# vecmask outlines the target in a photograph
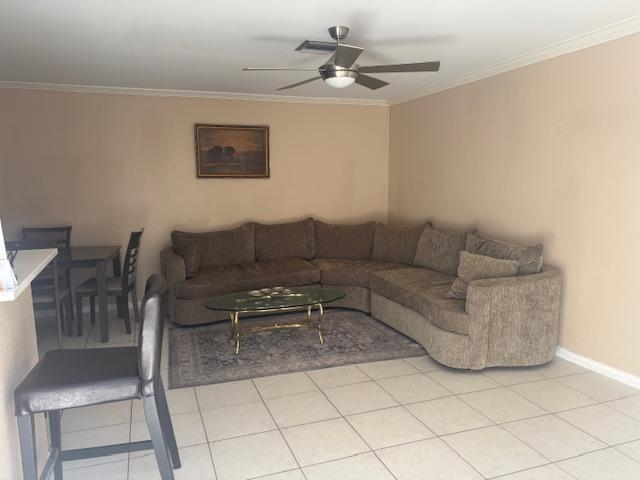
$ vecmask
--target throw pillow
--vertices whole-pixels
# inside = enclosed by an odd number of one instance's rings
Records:
[[[200,266],[200,257],[197,242],[197,234],[188,232],[174,231],[171,234],[172,246],[175,252],[182,257],[185,263],[186,277],[190,278],[194,276],[198,273]]]
[[[319,221],[315,221],[316,258],[334,259],[370,259],[373,246],[374,234],[376,226],[375,222],[371,222],[355,225],[337,225],[329,224]]]
[[[376,225],[373,245],[373,249],[371,257],[373,260],[408,264],[412,264],[415,254],[418,241],[425,225],[410,227],[390,227],[380,223]]]
[[[423,231],[418,242],[417,248],[413,264],[419,266],[428,268],[443,273],[452,275],[456,275],[458,268],[460,253],[465,248],[465,244],[468,232],[452,232],[440,231],[428,226]]]
[[[519,263],[514,260],[497,259],[492,257],[474,254],[461,250],[458,270],[456,278],[446,296],[450,298],[465,299],[466,297],[469,284],[472,280],[480,279],[515,276],[518,275]]]
[[[543,263],[543,245],[539,244],[529,247],[519,245],[502,241],[484,236],[476,232],[474,232],[467,237],[465,250],[472,253],[500,259],[515,260],[520,263],[519,275],[525,275],[538,273],[541,271]]]

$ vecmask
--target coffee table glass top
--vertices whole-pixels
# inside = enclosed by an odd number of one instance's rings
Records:
[[[273,288],[232,293],[211,297],[205,304],[208,309],[235,312],[243,312],[286,309],[328,303],[345,297],[345,291],[340,289],[315,287],[275,287]]]

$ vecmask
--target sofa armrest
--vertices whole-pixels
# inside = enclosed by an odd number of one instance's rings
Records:
[[[160,254],[161,267],[161,271],[167,282],[167,292],[163,301],[164,308],[170,319],[175,320],[174,308],[175,296],[175,284],[186,279],[186,268],[184,260],[181,256],[174,252],[173,247],[169,247],[162,250]]]
[[[508,365],[542,363],[551,359],[554,353],[557,342],[560,308],[561,284],[561,273],[557,268],[545,267],[540,274],[512,277],[474,280],[470,283],[467,295],[466,309],[471,318],[470,335],[487,344],[487,365]],[[521,363],[513,359],[521,359]]]

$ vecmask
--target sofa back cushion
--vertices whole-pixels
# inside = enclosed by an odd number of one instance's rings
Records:
[[[543,245],[539,244],[529,247],[519,245],[494,239],[484,236],[477,232],[472,232],[467,237],[466,246],[465,250],[471,253],[487,256],[500,259],[515,260],[519,262],[519,275],[537,274],[541,271],[543,263]]]
[[[466,299],[468,287],[470,282],[477,279],[495,278],[502,277],[510,277],[518,275],[519,267],[518,261],[514,260],[499,259],[488,256],[473,254],[466,251],[461,251],[457,276],[446,295],[450,298],[462,299]]]
[[[308,218],[297,222],[269,225],[255,223],[255,250],[257,260],[271,260],[280,258],[293,257],[303,259],[312,259],[315,255],[315,245],[314,222],[312,218]]]
[[[254,225],[249,223],[232,230],[197,233],[174,231],[171,235],[174,250],[184,258],[187,276],[192,277],[202,268],[226,266],[255,262]]]
[[[421,234],[425,226],[423,225],[412,227],[390,227],[386,225],[378,223],[375,230],[372,254],[371,256],[372,260],[401,263],[406,264],[412,264],[414,259],[417,245]]]
[[[458,268],[460,253],[465,249],[466,239],[469,232],[443,231],[437,230],[430,226],[426,226],[423,231],[419,239],[414,260],[414,265],[427,268],[451,275],[456,275]]]
[[[316,252],[315,256],[318,258],[339,259],[370,259],[373,248],[374,236],[376,226],[375,222],[371,222],[355,225],[337,225],[329,224],[319,221],[315,221],[315,240]]]

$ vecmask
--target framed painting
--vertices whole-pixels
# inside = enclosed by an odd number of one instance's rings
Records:
[[[195,133],[197,177],[209,178],[213,177],[224,178],[250,178],[269,177],[269,126],[248,126],[226,125],[195,124]]]

